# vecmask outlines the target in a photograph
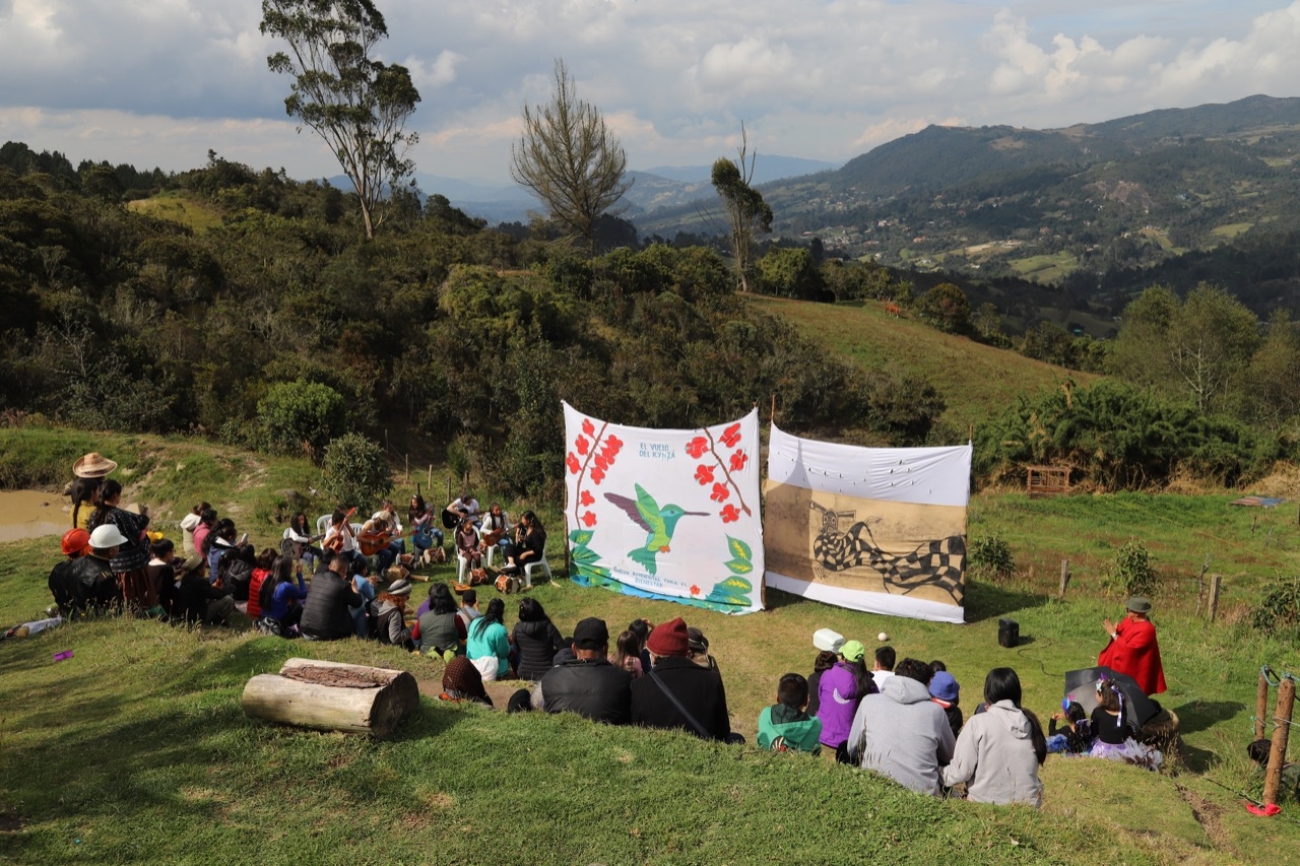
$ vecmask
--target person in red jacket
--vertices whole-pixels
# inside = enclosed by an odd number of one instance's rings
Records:
[[[1103,626],[1112,639],[1099,655],[1098,664],[1109,667],[1115,671],[1132,677],[1147,695],[1162,693],[1166,688],[1155,627],[1148,619],[1152,606],[1146,598],[1133,597],[1125,604],[1129,614],[1116,625],[1108,619],[1104,620]]]

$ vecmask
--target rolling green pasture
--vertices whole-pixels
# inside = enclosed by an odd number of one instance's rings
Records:
[[[134,212],[177,223],[188,227],[198,234],[221,226],[223,222],[223,215],[209,204],[200,201],[180,191],[167,191],[151,198],[135,200],[126,204],[127,208]]]
[[[1077,268],[1078,262],[1076,257],[1065,251],[1053,254],[1044,254],[1009,260],[1009,264],[1023,277],[1043,283],[1051,282],[1067,275]]]

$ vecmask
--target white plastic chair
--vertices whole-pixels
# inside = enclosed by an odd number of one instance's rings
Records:
[[[524,567],[525,585],[531,588],[533,585],[533,576],[535,571],[540,571],[544,572],[548,582],[553,582],[552,573],[546,558],[545,545],[540,559],[535,562],[527,563]]]
[[[466,574],[469,569],[468,560],[464,558],[458,545],[456,551],[458,566],[458,574],[457,581],[462,585],[466,584]],[[476,547],[480,545],[480,535],[475,529]],[[485,560],[490,566],[490,561],[485,554]]]
[[[332,524],[332,514],[321,515],[316,522],[316,534],[322,536],[327,533]]]

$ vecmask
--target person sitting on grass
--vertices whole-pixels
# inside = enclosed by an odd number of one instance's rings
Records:
[[[1037,719],[1021,707],[1022,688],[1016,672],[1009,668],[995,668],[987,674],[984,689],[985,712],[973,716],[957,739],[951,762],[942,771],[943,784],[948,788],[965,783],[968,801],[1000,805],[1023,803],[1041,807],[1043,786],[1038,776],[1038,768],[1046,760],[1047,750],[1044,736]]]
[[[864,697],[876,691],[875,682],[865,666],[865,647],[858,640],[849,640],[840,647],[837,663],[821,677],[819,684],[819,702],[818,717],[821,723],[820,742],[834,751],[847,740],[858,706]]]
[[[61,615],[64,619],[73,619],[84,615],[86,607],[85,586],[76,578],[76,562],[90,552],[90,534],[84,528],[74,527],[64,534],[61,541],[61,549],[65,558],[55,565],[48,578],[48,586]]]
[[[428,610],[418,616],[416,631],[413,635],[418,641],[418,646],[425,655],[437,655],[448,661],[464,652],[464,641],[467,635],[466,627],[458,614],[455,599],[445,583],[435,583],[430,588]]]
[[[543,710],[551,713],[574,712],[590,720],[615,725],[627,724],[630,720],[632,676],[608,661],[609,635],[605,622],[597,618],[585,618],[575,626],[572,644],[573,659],[563,664],[550,668],[534,687],[530,699],[532,709]]]
[[[1064,708],[1053,713],[1050,719],[1047,741],[1048,752],[1075,755],[1083,754],[1090,751],[1093,741],[1090,722],[1083,707],[1079,703],[1066,700]],[[1063,722],[1063,730],[1058,733],[1058,722]]]
[[[345,554],[335,554],[330,558],[327,568],[313,576],[300,621],[300,631],[305,639],[326,641],[342,639],[354,635],[356,630],[353,614],[356,609],[363,606],[365,600],[348,581],[347,576],[351,557]]]
[[[89,611],[101,613],[120,608],[122,600],[121,590],[112,567],[112,562],[125,538],[115,525],[104,525],[98,527],[89,534],[89,549],[87,553],[74,561],[68,572],[76,583],[74,604],[81,605],[80,616]]]
[[[482,612],[478,608],[477,592],[473,589],[469,589],[461,593],[461,606],[457,614],[467,632],[470,623],[482,616]]]
[[[1138,742],[1133,738],[1124,713],[1124,698],[1117,684],[1104,676],[1097,681],[1096,690],[1098,705],[1093,711],[1090,718],[1091,731],[1096,739],[1089,753],[1091,757],[1105,758],[1147,768],[1153,771],[1158,769],[1163,759],[1162,753],[1152,746]]]
[[[254,620],[263,615],[263,608],[261,602],[261,589],[265,582],[270,576],[275,562],[278,557],[276,549],[267,547],[258,555],[251,573],[251,577],[248,588],[248,595],[246,612],[248,616]]]
[[[460,655],[447,663],[442,680],[442,691],[438,699],[445,701],[454,702],[477,703],[493,708],[493,703],[485,689],[482,677],[477,667],[466,658]]]
[[[483,616],[475,620],[468,629],[467,656],[481,674],[485,683],[510,676],[510,648],[509,635],[504,624],[505,601],[495,597],[489,603]]]
[[[887,678],[879,694],[871,694],[863,698],[854,717],[848,740],[850,755],[859,757],[862,768],[873,770],[916,792],[938,796],[941,791],[940,771],[952,758],[955,741],[944,711],[931,700],[928,685],[933,673],[925,662],[909,658],[898,664],[895,674]]]
[[[635,680],[644,674],[640,657],[640,643],[635,632],[626,629],[619,636],[616,642],[616,651],[610,660],[613,665],[628,672]]]
[[[943,709],[951,727],[954,737],[960,735],[964,722],[963,714],[959,704],[959,685],[953,676],[945,670],[934,671],[929,686],[929,690],[933,701]],[[934,670],[934,661],[930,668]]]
[[[565,645],[562,635],[547,615],[541,603],[536,599],[530,596],[520,599],[518,610],[519,620],[513,628],[512,642],[518,652],[518,675],[525,680],[537,681],[552,668],[555,656]]]
[[[821,751],[820,735],[822,724],[819,718],[809,716],[806,710],[809,698],[809,688],[807,680],[799,673],[786,673],[779,681],[775,704],[763,709],[759,714],[757,740],[759,747],[776,751],[796,751],[817,754]]]
[[[351,560],[350,566],[352,573],[351,581],[356,592],[362,597],[362,602],[352,613],[355,635],[364,638],[376,635],[374,618],[377,614],[375,607],[379,578],[372,570],[369,562],[365,557]]]
[[[636,637],[640,648],[639,653],[643,673],[650,670],[651,664],[650,655],[646,645],[648,637],[654,626],[648,619],[640,618],[630,623],[628,628]]]
[[[706,739],[743,743],[743,738],[731,732],[724,684],[717,671],[699,665],[689,659],[689,639],[686,623],[679,617],[655,627],[646,642],[653,663],[647,674],[632,683],[632,723],[646,727],[685,730]]]
[[[379,606],[377,615],[378,637],[380,643],[386,645],[401,646],[411,651],[415,648],[411,629],[405,626],[404,620],[407,601],[412,591],[412,585],[409,580],[400,577],[390,583],[386,589],[378,597]]]
[[[235,610],[234,600],[228,592],[210,582],[205,576],[206,560],[202,555],[197,554],[188,559],[181,565],[170,595],[172,604],[169,616],[172,623],[182,623],[188,626],[209,624],[222,626],[229,625],[229,619]]]
[[[717,661],[709,652],[710,642],[700,629],[690,626],[688,633],[689,656],[695,663],[707,668],[720,672]]]
[[[874,665],[871,673],[878,691],[882,690],[885,682],[894,675],[894,669],[896,661],[896,653],[893,647],[883,646],[875,649],[874,660]]]
[[[807,679],[809,694],[809,701],[806,711],[809,715],[818,716],[820,703],[819,687],[823,674],[834,666],[838,659],[837,653],[827,650],[821,650],[814,660],[813,672]]]
[[[163,602],[170,594],[175,582],[175,545],[171,540],[163,538],[151,545],[152,556],[145,569],[146,573],[154,588],[155,596],[159,601],[160,608],[165,612],[167,605]]]
[[[294,571],[295,560],[290,556],[281,555],[273,562],[272,567],[260,590],[259,601],[264,616],[275,620],[279,623],[282,637],[296,635],[303,610],[302,603],[307,597],[308,591],[300,568],[296,574],[296,585]]]

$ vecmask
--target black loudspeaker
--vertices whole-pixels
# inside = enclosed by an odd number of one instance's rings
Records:
[[[999,619],[998,640],[999,645],[1005,648],[1013,648],[1017,646],[1019,642],[1019,626],[1017,622],[1011,619],[1005,618]]]

